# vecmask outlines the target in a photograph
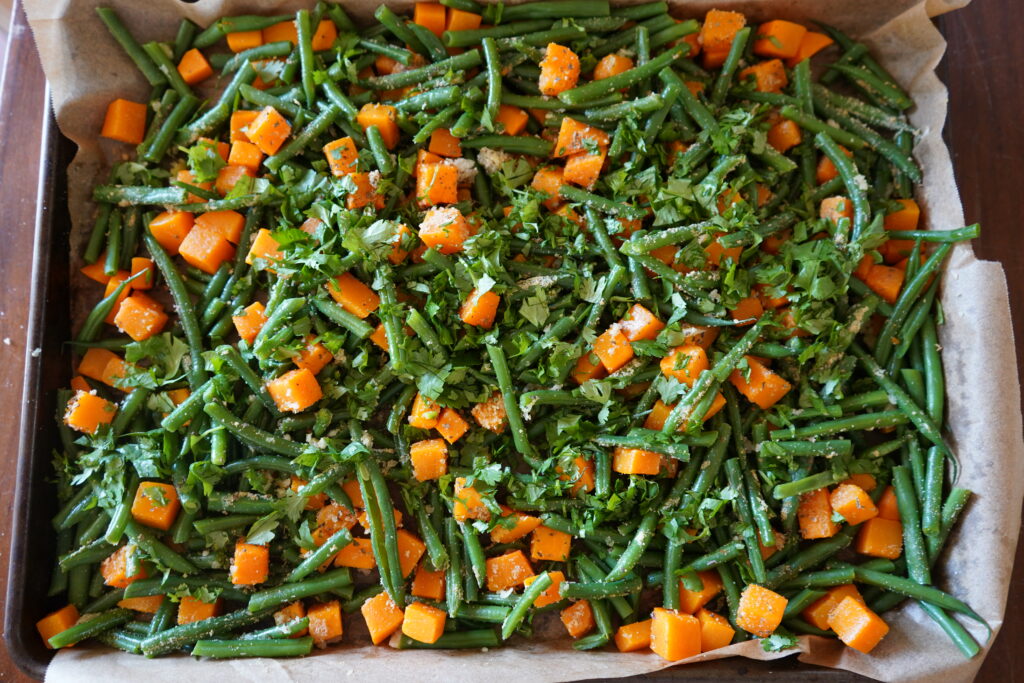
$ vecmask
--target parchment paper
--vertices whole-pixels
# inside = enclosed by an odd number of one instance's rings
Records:
[[[1024,449],[1015,358],[1005,279],[1000,265],[975,259],[970,245],[956,246],[941,291],[947,323],[942,329],[951,435],[963,465],[960,484],[975,492],[936,578],[938,585],[971,604],[997,630],[1002,623],[1024,494]],[[547,681],[626,676],[659,670],[669,665],[654,654],[575,653],[565,640],[531,642],[489,652],[425,652],[346,644],[302,660],[196,661],[184,656],[152,660],[91,647],[60,651],[48,670],[47,681],[104,682],[115,680],[178,683],[183,680],[253,681],[280,680],[332,680],[357,676],[359,680],[482,681],[498,676],[507,681]],[[669,0],[679,17],[701,16],[711,7],[740,9],[754,21],[775,18],[827,20],[867,42],[918,103],[910,118],[925,133],[914,152],[925,170],[925,186],[917,192],[929,229],[953,229],[964,223],[949,154],[941,138],[948,93],[933,71],[946,46],[929,17],[966,5],[966,0]],[[109,156],[121,148],[97,140],[107,102],[117,96],[145,102],[149,88],[94,15],[95,0],[23,0],[52,90],[59,127],[81,147],[69,170],[71,211],[76,229],[72,245],[80,245],[91,224],[94,208],[87,199],[93,184],[105,179]],[[982,660],[966,661],[935,624],[914,604],[887,615],[892,631],[870,656],[825,639],[804,637],[798,655],[804,661],[848,670],[885,681],[970,681]],[[289,12],[306,3],[299,0],[203,0],[194,4],[171,0],[106,0],[102,4],[114,7],[139,41],[172,39],[180,16],[187,16],[203,27],[222,14]],[[736,655],[759,659],[774,659],[794,652],[766,654],[755,641],[734,645],[696,660]],[[376,2],[344,0],[354,18],[369,21]],[[966,626],[981,641],[986,633],[971,621]],[[358,615],[348,620],[345,631],[357,631]],[[389,3],[399,11],[409,8],[410,0]]]

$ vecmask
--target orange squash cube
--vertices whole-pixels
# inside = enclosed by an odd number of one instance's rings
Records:
[[[288,41],[294,45],[298,43],[297,30],[294,20],[285,20],[262,30],[263,40],[264,43],[280,42]]]
[[[495,119],[495,123],[500,125],[499,131],[503,134],[513,136],[519,135],[526,127],[529,117],[526,111],[516,106],[503,104],[499,106],[499,111]]]
[[[802,135],[799,126],[795,122],[788,119],[781,119],[770,128],[767,134],[767,142],[780,153],[784,153],[790,149],[800,144],[802,140]]]
[[[64,416],[64,423],[77,431],[93,434],[97,431],[100,425],[112,422],[117,411],[117,406],[110,402],[92,393],[78,390],[68,403]]]
[[[606,152],[605,148],[600,148],[596,153],[581,152],[573,155],[568,158],[565,165],[563,175],[563,180],[588,189],[592,188],[598,179],[606,158]]]
[[[515,550],[496,557],[488,558],[486,562],[486,582],[488,591],[497,592],[517,588],[523,584],[527,578],[535,574],[529,562],[521,550]]]
[[[737,32],[746,25],[746,19],[744,15],[738,12],[713,9],[707,12],[700,33],[700,43],[705,52],[728,52]]]
[[[846,645],[866,654],[871,652],[890,630],[885,621],[860,601],[848,596],[834,608],[829,617],[828,622],[829,626]]]
[[[620,626],[616,632],[614,639],[617,649],[621,652],[632,652],[649,649],[651,644],[651,635],[653,619],[646,620]]]
[[[511,543],[529,534],[541,525],[540,518],[516,511],[505,506],[501,506],[503,513],[490,533],[492,541],[496,543]]]
[[[589,152],[592,147],[606,147],[610,141],[608,134],[599,129],[566,116],[562,121],[553,152],[554,157],[568,156],[584,152]]]
[[[680,579],[680,611],[690,614],[695,613],[723,590],[723,584],[720,576],[715,569],[697,572],[697,576],[702,581],[702,589],[695,591],[689,590]]]
[[[458,202],[458,171],[455,166],[445,163],[422,164],[417,168],[416,181],[416,196],[418,205],[422,208],[442,204],[452,204]]]
[[[177,66],[177,70],[187,85],[195,85],[212,76],[214,72],[211,66],[201,51],[195,48],[193,48],[185,52]]]
[[[257,259],[261,259],[268,263],[282,259],[285,255],[279,250],[280,245],[269,230],[264,228],[260,228],[251,245],[246,258],[247,265],[254,265]],[[267,267],[267,270],[274,272],[272,268]]]
[[[654,340],[666,325],[642,304],[634,304],[620,322],[620,328],[622,332],[629,341]]]
[[[323,394],[314,374],[307,369],[302,368],[290,371],[273,380],[269,381],[266,385],[268,392],[281,412],[299,413],[313,405],[322,398]]]
[[[736,621],[739,627],[762,638],[770,636],[782,621],[784,611],[788,602],[786,598],[770,590],[756,584],[748,584],[741,595],[737,611]]]
[[[142,613],[154,614],[158,611],[164,599],[165,595],[156,595],[152,596],[146,596],[122,599],[118,601],[117,605],[122,608],[129,609]]]
[[[611,326],[594,341],[594,352],[600,360],[605,369],[609,372],[614,372],[628,363],[635,355],[633,349],[618,323]]]
[[[881,497],[876,504],[878,511],[878,516],[884,519],[900,521],[900,517],[895,490],[892,486],[888,486]]]
[[[157,215],[149,224],[149,230],[160,245],[172,256],[178,254],[180,245],[192,229],[194,224],[194,218],[192,213],[180,211],[166,211]]]
[[[300,351],[298,356],[292,360],[298,368],[308,370],[315,375],[334,360],[334,356],[323,344],[313,341],[314,337],[308,336],[306,339],[307,343],[306,347]]]
[[[434,643],[443,635],[447,616],[445,611],[419,602],[415,602],[407,606],[402,626],[402,633],[415,641],[426,643]]]
[[[169,530],[173,524],[181,507],[178,495],[174,486],[160,482],[142,481],[137,488],[131,509],[131,513],[134,520],[144,525],[165,531]]]
[[[417,393],[412,406],[408,420],[409,424],[414,427],[421,429],[433,429],[438,424],[441,409],[435,402],[419,393]]]
[[[114,318],[114,323],[121,331],[126,333],[135,341],[143,341],[161,332],[169,319],[163,308],[159,303],[139,292],[125,298],[121,303]]]
[[[357,171],[358,151],[352,138],[347,136],[326,144],[323,148],[323,152],[333,175],[338,178]]]
[[[786,59],[795,57],[808,30],[803,25],[783,20],[774,20],[760,24],[752,48],[755,55],[766,57],[774,57]]]
[[[595,471],[593,461],[577,455],[573,460],[574,472],[570,473],[563,472],[560,467],[555,467],[559,475],[559,480],[564,481],[572,481],[571,491],[574,495],[581,490],[588,492],[594,490],[595,480]]]
[[[144,563],[138,563],[138,572],[130,575],[128,571],[129,566],[128,559],[129,553],[138,551],[135,546],[126,544],[120,547],[101,562],[100,571],[106,585],[116,588],[125,588],[136,580],[148,578],[148,574]]]
[[[409,450],[414,476],[418,481],[425,481],[439,478],[447,473],[447,464],[448,448],[444,439],[430,439],[416,442],[411,445]]]
[[[878,510],[868,494],[860,487],[854,484],[847,484],[843,483],[834,489],[830,495],[830,503],[834,511],[838,513],[851,525],[859,524],[878,515]]]
[[[401,625],[404,618],[404,612],[397,606],[385,591],[364,602],[361,611],[374,644],[379,644],[392,635]]]
[[[261,30],[253,30],[251,31],[245,31],[231,32],[227,33],[226,38],[227,43],[230,50],[235,53],[241,52],[259,46],[263,44],[263,36]]]
[[[465,324],[489,329],[493,325],[497,310],[501,300],[499,295],[492,291],[480,292],[474,290],[460,307],[459,317]]]
[[[579,358],[571,376],[577,384],[582,384],[591,379],[599,379],[607,374],[605,368],[600,359],[594,351],[587,351]]]
[[[778,59],[772,59],[767,61],[757,63],[740,71],[738,78],[742,81],[752,76],[754,81],[756,90],[760,92],[778,93],[789,84],[783,63]]]
[[[249,142],[243,141],[237,141],[232,143],[229,154],[228,163],[231,165],[241,166],[247,168],[254,174],[258,173],[261,164],[264,156],[262,151],[255,145]]]
[[[247,127],[246,134],[250,141],[258,147],[264,154],[271,155],[276,154],[291,133],[291,125],[278,111],[270,106],[266,106]]]
[[[701,653],[718,649],[729,645],[735,635],[735,631],[725,617],[702,608],[696,614],[701,630]]]
[[[657,475],[661,468],[662,456],[658,453],[641,449],[618,446],[613,450],[612,470],[619,473],[629,475]]]
[[[834,587],[828,590],[825,596],[821,597],[801,612],[801,616],[809,623],[818,628],[825,630],[829,629],[828,618],[834,608],[847,597],[851,597],[863,603],[863,598],[854,584],[847,584]]]
[[[572,535],[541,525],[532,531],[530,550],[530,559],[534,561],[553,561],[564,562],[568,560],[571,546]]]
[[[453,409],[445,407],[440,413],[436,427],[437,430],[448,443],[453,444],[467,432],[469,428],[469,424],[458,412]]]
[[[833,43],[833,39],[826,34],[812,31],[807,31],[804,35],[796,54],[787,60],[787,66],[791,68],[795,67],[799,62],[810,58]]]
[[[390,105],[367,103],[362,106],[356,117],[358,125],[364,130],[376,124],[388,150],[393,149],[397,144],[400,138],[400,131],[397,125],[397,109]]]
[[[537,170],[531,183],[531,188],[547,196],[543,203],[549,210],[556,210],[561,203],[560,188],[565,184],[564,177],[564,170],[560,167],[545,166]]]
[[[380,303],[380,298],[372,289],[360,281],[349,272],[345,272],[329,283],[328,288],[330,294],[334,300],[350,313],[362,319],[366,318],[378,308]]]
[[[335,566],[369,570],[376,567],[376,561],[373,553],[371,540],[364,538],[354,538],[352,542],[341,549],[336,555],[334,559]]]
[[[651,650],[668,661],[677,661],[698,655],[701,650],[701,628],[698,619],[691,615],[661,608],[654,608],[651,629]]]
[[[312,49],[316,52],[330,50],[338,36],[337,29],[332,20],[326,19],[322,19],[317,26],[310,40]]]
[[[455,479],[453,506],[453,517],[459,522],[465,522],[472,519],[477,519],[486,521],[490,520],[490,511],[485,504],[481,495],[474,487],[466,485],[466,478],[459,477]]]
[[[343,628],[340,605],[338,600],[333,600],[326,603],[315,604],[309,607],[307,614],[309,622],[308,630],[317,648],[325,648],[328,644],[340,641],[343,636]]]
[[[412,583],[410,591],[412,595],[419,597],[437,601],[443,600],[445,596],[445,571],[432,571],[428,570],[421,564],[417,569]]]
[[[250,345],[251,345],[267,320],[265,313],[265,306],[260,302],[255,302],[243,310],[243,315],[236,316],[232,316],[233,323],[240,338]]]
[[[203,271],[212,275],[218,270],[221,264],[234,258],[235,248],[218,230],[210,227],[202,228],[197,225],[186,235],[179,248],[179,253],[186,262]]]
[[[702,347],[695,344],[685,344],[674,349],[660,361],[660,368],[663,375],[671,377],[688,386],[692,386],[703,372],[709,369],[710,365],[706,352]]]
[[[135,145],[141,144],[145,136],[147,109],[146,105],[119,98],[109,103],[100,135],[104,137]]]
[[[739,392],[762,409],[767,410],[782,398],[792,388],[791,384],[754,357],[749,355],[745,357],[748,369],[746,374],[740,369],[734,370],[730,375],[729,379]]]
[[[437,155],[441,157],[454,158],[462,157],[462,153],[460,139],[451,134],[450,130],[446,128],[439,128],[434,130],[431,134],[427,149],[429,153]]]
[[[541,71],[538,83],[542,95],[556,96],[562,92],[576,87],[580,73],[580,61],[576,53],[567,47],[554,43],[548,43],[544,58],[540,63]]]
[[[832,509],[829,499],[829,494],[827,488],[821,488],[801,495],[797,513],[801,536],[805,539],[816,539],[833,537],[838,531],[839,527],[832,519]]]
[[[555,570],[556,571],[549,571],[548,575],[551,580],[551,585],[541,593],[541,595],[534,601],[533,606],[539,608],[559,602],[561,598],[559,591],[561,585],[565,580],[565,576],[563,572]],[[524,587],[529,587],[538,577],[535,575],[527,578],[524,582]]]
[[[425,28],[440,38],[443,33],[446,29],[446,7],[442,4],[430,2],[418,2],[414,4],[413,22],[416,24]],[[433,641],[422,641],[425,642],[435,642]]]
[[[570,636],[577,639],[585,635],[594,628],[595,624],[592,609],[588,600],[579,600],[560,612],[560,618]]]
[[[448,255],[462,251],[463,243],[473,234],[466,219],[458,208],[447,206],[445,207],[433,207],[428,210],[419,226],[418,234],[421,241],[429,248],[436,248],[440,253]]]
[[[222,600],[218,598],[211,602],[204,602],[191,596],[183,596],[178,607],[177,621],[178,625],[182,625],[205,620],[219,615],[222,607]]]
[[[902,553],[902,546],[903,542],[902,525],[900,521],[875,517],[863,523],[854,544],[855,550],[859,553],[875,557],[896,560]]]
[[[234,554],[229,573],[231,582],[236,585],[255,585],[265,582],[269,574],[269,548],[265,545],[250,544],[240,541],[236,543]]]
[[[43,640],[45,645],[49,649],[53,649],[49,643],[49,639],[58,634],[70,628],[76,624],[79,618],[79,611],[74,605],[70,604],[50,614],[36,622],[36,628]]]

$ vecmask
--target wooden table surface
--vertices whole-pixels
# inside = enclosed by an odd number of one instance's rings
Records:
[[[951,148],[967,222],[981,222],[984,235],[974,243],[978,257],[1001,261],[1008,277],[1016,338],[1024,337],[1024,250],[1019,249],[1020,193],[1024,185],[1024,126],[1019,125],[1024,99],[1019,67],[1024,61],[1024,42],[1010,35],[1012,27],[1019,26],[1018,0],[978,0],[938,21],[950,45],[939,72],[950,89],[950,113],[945,135]],[[9,444],[0,462],[0,597],[5,593],[8,538],[19,531],[10,529],[10,502],[13,498],[16,447],[22,380],[41,123],[44,111],[44,79],[23,14],[15,7],[0,93],[0,201],[4,238],[0,256],[0,443]],[[1024,600],[1024,543],[1020,543],[1010,591],[1009,616],[977,680],[1011,683],[1019,673],[1024,680],[1024,622],[1014,606]],[[30,681],[18,671],[0,644],[0,681]],[[1024,343],[1018,346],[1018,368],[1024,368]]]

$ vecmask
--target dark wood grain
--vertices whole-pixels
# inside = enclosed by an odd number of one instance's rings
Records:
[[[1002,261],[1008,279],[1016,337],[1024,337],[1024,251],[1020,247],[1018,207],[1024,180],[1024,126],[1019,125],[1024,106],[1024,84],[1019,65],[1024,63],[1024,43],[1010,33],[1019,23],[1018,0],[977,0],[969,7],[942,18],[939,23],[949,42],[949,51],[939,70],[950,91],[950,114],[945,134],[950,145],[968,223],[980,222],[985,230],[975,245],[979,257]],[[21,393],[25,332],[40,133],[44,110],[44,80],[23,15],[16,7],[11,30],[0,98],[0,206],[4,207],[5,246],[0,251],[0,412],[0,442],[8,445],[0,461],[0,502],[13,498],[15,443]],[[979,681],[1014,681],[1018,672],[1024,674],[1024,624],[1012,605],[1024,600],[1024,545],[1018,545],[1016,569],[1010,588],[1010,615],[981,670]],[[9,505],[0,503],[0,596],[5,592],[8,538],[19,530],[10,529]],[[786,679],[793,669],[784,664],[752,665],[745,669],[746,677]],[[0,646],[0,681],[29,681],[10,660]],[[850,680],[846,675],[823,672],[800,680]],[[668,671],[649,680],[678,680],[681,676]],[[712,680],[721,674],[703,672],[687,680]],[[1018,367],[1024,368],[1024,344],[1018,346]]]

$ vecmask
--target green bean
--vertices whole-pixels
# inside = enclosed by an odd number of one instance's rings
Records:
[[[353,314],[347,311],[334,301],[316,298],[312,300],[313,306],[331,321],[343,327],[358,339],[364,339],[373,333],[373,327]]]
[[[486,348],[498,382],[498,386],[501,393],[510,429],[512,433],[516,450],[529,462],[536,456],[526,432],[505,354],[500,346],[488,344]]]
[[[191,652],[192,656],[215,658],[262,657],[282,657],[303,656],[311,653],[313,644],[312,637],[307,636],[300,638],[272,639],[260,640],[200,640],[196,642]]]
[[[800,127],[817,135],[821,135],[852,150],[862,149],[866,147],[866,141],[848,132],[821,121],[812,115],[808,115],[800,111],[796,107],[787,104],[781,108],[779,113],[784,117],[797,123]],[[845,158],[845,154],[839,153]]]
[[[828,470],[782,484],[776,485],[773,490],[773,495],[776,499],[781,500],[789,498],[825,487],[841,481],[847,477],[848,473],[842,470],[838,471]]]
[[[907,109],[913,106],[913,102],[902,90],[874,74],[868,70],[850,65],[836,63],[831,66],[832,69],[847,77],[853,83],[878,96],[893,107],[902,110]]]
[[[844,529],[831,538],[815,542],[786,560],[783,564],[777,566],[769,572],[765,583],[765,587],[772,589],[793,579],[806,570],[816,566],[833,556],[852,542],[854,533],[858,527],[851,526]]]
[[[445,31],[442,35],[442,40],[446,47],[467,48],[482,43],[483,39],[488,37],[497,39],[523,35],[550,28],[551,20],[535,19],[526,21],[519,21],[486,28],[455,31]],[[478,66],[478,62],[469,66]]]
[[[255,612],[243,609],[228,614],[174,627],[144,639],[141,644],[143,653],[148,657],[168,654],[205,638],[251,626],[266,618],[271,612],[267,610]]]
[[[147,53],[122,23],[114,10],[106,7],[99,7],[95,10],[112,36],[119,44],[146,79],[153,86],[160,86],[168,82],[167,77],[150,58]]]
[[[143,50],[155,66],[164,76],[169,85],[184,98],[193,97],[192,89],[186,84],[176,66],[171,60],[163,44],[156,42],[149,42],[141,46]]]
[[[933,566],[947,539],[967,502],[972,494],[968,490],[961,488],[953,488],[942,507],[940,532],[936,535],[925,537],[928,553],[929,564]]]
[[[770,431],[770,438],[774,441],[785,439],[807,439],[852,431],[882,429],[896,426],[910,422],[911,418],[899,410],[891,410],[857,415],[800,427],[789,427]]]
[[[342,112],[332,104],[324,109],[317,117],[303,128],[293,139],[274,155],[264,160],[264,164],[272,173],[278,173],[284,163],[301,153],[316,138],[323,134]]]
[[[606,579],[584,582],[562,582],[559,586],[559,593],[561,597],[573,600],[588,599],[604,599],[631,595],[641,590],[642,582],[638,576],[629,576],[621,579],[611,580]]]
[[[259,519],[258,515],[250,514],[231,514],[227,515],[197,520],[192,524],[200,534],[207,535],[216,531],[221,531],[228,530],[250,525]]]
[[[491,135],[481,135],[461,140],[461,149],[479,149],[485,147],[504,150],[511,153],[522,154],[540,157],[549,157],[552,149],[552,143],[541,138],[527,136]]]
[[[667,50],[647,63],[608,78],[595,81],[565,91],[559,94],[558,98],[563,102],[570,105],[580,104],[620,89],[629,87],[642,80],[658,73],[686,54],[689,46],[684,44]]]
[[[375,125],[371,125],[365,131],[368,143],[378,169],[382,175],[389,175],[395,171],[395,162],[387,148],[384,140],[379,128]]]
[[[450,618],[456,618],[463,606],[463,584],[461,580],[462,570],[462,554],[458,548],[458,540],[457,523],[451,516],[445,519],[445,534],[449,561],[445,576],[446,591],[445,591],[447,612]]]
[[[151,394],[151,390],[145,387],[135,387],[133,391],[124,398],[111,424],[111,433],[118,436],[122,435],[139,411],[147,402]]]
[[[856,577],[858,582],[881,588],[885,590],[924,602],[965,615],[985,625],[987,623],[967,605],[958,599],[934,587],[921,585],[910,579],[897,576],[890,574],[854,567]]]
[[[494,124],[501,103],[502,85],[501,62],[498,52],[498,48],[493,37],[488,36],[483,39],[482,46],[488,83],[486,100],[483,115],[484,127],[491,131],[495,129]]]
[[[853,443],[847,439],[839,439],[835,440],[799,441],[774,441],[766,442],[762,450],[762,455],[768,454],[773,455],[779,452],[783,453],[788,457],[822,457],[831,458],[835,457],[844,458],[852,455]]]
[[[917,498],[907,467],[898,466],[893,469],[893,482],[896,493],[903,532],[903,549],[910,578],[920,584],[927,585],[931,583],[931,574],[921,529]]]
[[[294,23],[296,27],[297,41],[301,73],[301,82],[307,108],[313,106],[316,90],[316,85],[314,79],[314,72],[316,65],[311,40],[313,30],[311,26],[309,10],[301,9],[296,12],[296,17]]]
[[[414,85],[428,79],[451,71],[455,72],[479,66],[484,62],[479,50],[474,49],[438,62],[414,69],[394,73],[383,76],[370,78],[365,82],[368,87],[375,90],[389,90]]]
[[[97,615],[88,620],[82,621],[48,639],[49,647],[56,649],[73,645],[81,641],[98,635],[130,620],[133,616],[133,611],[126,609],[118,608]]]
[[[291,41],[278,41],[260,45],[234,54],[225,64],[222,69],[222,74],[234,73],[248,61],[253,62],[268,59],[288,56],[294,50]]]
[[[783,619],[785,620],[799,616],[801,612],[821,598],[828,594],[826,591],[809,588],[805,588],[795,596],[789,599],[784,612]]]
[[[508,618],[511,612],[511,607],[492,605],[478,605],[461,603],[456,614],[456,618],[489,623],[494,623],[501,624]]]
[[[779,588],[783,590],[799,588],[805,590],[821,588],[827,588],[852,583],[855,579],[853,567],[841,567],[834,569],[828,569],[815,572],[808,572],[788,581]]]
[[[566,200],[584,205],[611,215],[629,218],[641,218],[645,215],[641,209],[627,204],[619,203],[569,185],[562,185],[559,189],[559,195]]]
[[[548,572],[541,572],[530,584],[519,598],[516,603],[502,623],[501,630],[502,639],[508,639],[515,631],[522,622],[526,614],[536,601],[552,584],[552,579]]]
[[[293,583],[301,580],[318,569],[341,550],[352,542],[352,536],[348,529],[342,528],[327,539],[324,543],[311,553],[297,566],[292,570],[284,580],[285,583]]]
[[[649,512],[643,517],[635,535],[623,553],[618,559],[615,565],[608,573],[604,579],[609,582],[625,578],[635,565],[651,541],[656,526],[659,518],[657,512]]]
[[[216,422],[228,430],[240,440],[254,448],[263,449],[294,458],[305,452],[305,446],[264,431],[239,419],[224,406],[218,403],[207,403],[203,407],[204,412]]]
[[[867,227],[871,218],[870,207],[863,188],[863,177],[858,174],[857,169],[853,161],[847,157],[826,130],[815,134],[815,144],[834,164],[850,196],[853,207],[853,228],[851,238],[855,242]]]
[[[945,386],[935,321],[932,317],[925,321],[922,332],[921,345],[923,349],[924,369],[926,385],[926,397],[925,408],[931,421],[937,425],[941,425],[944,413],[945,393]],[[953,481],[957,479],[956,459],[954,459]]]
[[[232,110],[233,104],[242,87],[247,86],[255,80],[257,74],[250,62],[241,66],[224,90],[214,106],[189,125],[181,128],[175,139],[177,143],[183,145],[192,143],[199,138],[209,133],[228,120]]]
[[[346,568],[339,568],[330,570],[308,579],[294,583],[288,583],[277,587],[264,589],[251,594],[247,609],[248,613],[260,614],[284,604],[303,598],[350,586],[352,582],[350,570]]]
[[[120,282],[110,295],[101,300],[85,320],[76,338],[77,343],[89,343],[93,341],[102,329],[102,325],[121,296],[130,285],[131,279]]]
[[[403,634],[400,638],[397,649],[475,649],[500,647],[501,643],[498,635],[494,629],[477,629],[457,632],[448,632],[444,634],[434,643],[427,643],[416,641]]]
[[[247,633],[239,636],[239,640],[244,641],[255,640],[276,639],[291,638],[294,636],[298,636],[308,629],[309,621],[309,617],[303,617],[288,621],[278,625],[257,631]]]
[[[717,107],[722,105],[729,90],[735,71],[744,52],[751,33],[751,27],[746,27],[741,29],[734,35],[730,49],[712,89],[710,101]]]
[[[921,501],[921,531],[927,536],[936,536],[941,530],[941,504],[944,468],[944,453],[938,448],[933,446],[928,450],[927,457],[926,473],[924,479],[924,495]]]
[[[972,225],[952,230],[899,231],[895,230],[885,232],[889,239],[898,240],[920,240],[924,242],[958,242],[977,238],[980,234],[980,224],[972,224]]]
[[[150,559],[167,568],[182,574],[191,574],[197,571],[196,567],[185,558],[158,540],[147,530],[139,526],[133,521],[129,521],[124,530],[128,536]]]

